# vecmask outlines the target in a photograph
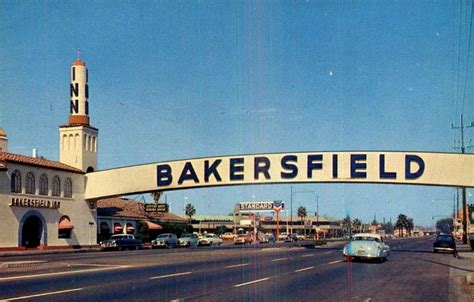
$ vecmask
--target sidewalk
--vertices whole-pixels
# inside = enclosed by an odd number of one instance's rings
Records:
[[[474,251],[469,248],[471,247],[467,244],[457,244],[458,258],[453,258],[450,263],[450,268],[449,272],[450,274],[449,284],[450,282],[449,291],[450,289],[449,298],[450,301],[474,301],[474,285],[468,285],[466,278],[468,274],[474,274]]]
[[[14,251],[6,251],[0,252],[0,263],[3,262],[1,258],[3,257],[26,256],[38,255],[53,254],[65,254],[76,253],[95,252],[100,251],[99,247],[94,246],[94,247],[89,248],[71,249],[58,249],[40,250],[36,250]]]

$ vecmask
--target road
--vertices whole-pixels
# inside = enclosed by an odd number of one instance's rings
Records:
[[[460,260],[448,254],[435,254],[431,252],[432,236],[431,238],[399,239],[388,241],[392,251],[388,260],[382,263],[366,262],[344,262],[341,253],[342,243],[335,243],[311,249],[270,245],[266,248],[225,246],[219,247],[165,250],[150,250],[41,255],[10,258],[4,256],[0,261],[10,266],[0,270],[0,298],[12,301],[26,300],[37,301],[151,301],[317,301],[452,301],[452,287],[450,283],[450,268],[461,266]]]

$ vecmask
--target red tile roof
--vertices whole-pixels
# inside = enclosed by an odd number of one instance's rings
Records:
[[[10,153],[0,151],[0,166],[7,166],[7,163],[10,162],[23,164],[30,165],[47,168],[83,174],[86,174],[82,170],[72,167],[62,163],[45,159],[40,158],[36,158]]]
[[[144,203],[129,199],[125,198],[105,198],[97,201],[97,215],[101,216],[124,217],[142,219],[148,219],[157,220],[161,222],[167,222],[165,221],[175,222],[179,222],[183,223],[187,221],[187,220],[176,215],[171,213],[151,213],[145,212],[144,207],[145,209]]]

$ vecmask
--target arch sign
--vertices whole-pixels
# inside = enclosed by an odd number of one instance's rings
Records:
[[[156,191],[164,191],[219,186],[287,183],[368,183],[425,185],[463,187],[474,187],[474,154],[413,152],[348,152],[311,152],[260,154],[202,158],[155,163],[100,171],[86,174],[86,182],[85,199],[92,199]]]

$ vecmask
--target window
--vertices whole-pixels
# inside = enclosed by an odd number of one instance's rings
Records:
[[[60,180],[58,176],[54,176],[52,182],[52,196],[60,196],[61,190],[60,184]]]
[[[71,238],[71,232],[74,228],[74,227],[70,220],[68,216],[62,216],[59,221],[58,224],[58,238]]]
[[[21,193],[21,187],[22,185],[21,180],[21,176],[20,172],[15,170],[12,174],[11,179],[11,192],[16,193]]]
[[[35,179],[33,173],[29,172],[26,176],[26,194],[35,194]]]
[[[65,180],[64,197],[72,197],[72,182],[70,178],[68,178]]]
[[[46,174],[42,174],[40,178],[40,183],[39,194],[42,195],[48,195],[48,179]]]

